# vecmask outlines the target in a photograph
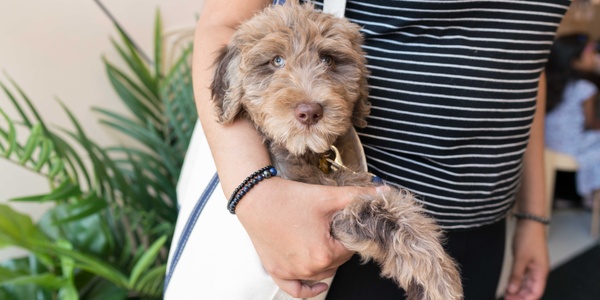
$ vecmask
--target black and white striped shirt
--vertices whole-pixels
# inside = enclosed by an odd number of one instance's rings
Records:
[[[370,77],[370,98],[372,109],[368,127],[359,132],[366,153],[370,171],[419,195],[427,210],[446,229],[464,229],[491,223],[503,218],[514,203],[522,172],[522,159],[527,144],[536,104],[538,80],[548,55],[557,28],[571,1],[563,0],[377,0],[373,1],[347,1],[345,17],[363,27]]]

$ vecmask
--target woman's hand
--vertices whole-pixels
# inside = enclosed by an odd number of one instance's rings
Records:
[[[328,187],[298,183],[276,177],[265,181],[253,188],[236,207],[236,213],[248,233],[265,268],[282,290],[293,296],[301,298],[317,296],[328,288],[325,283],[310,285],[309,281],[318,281],[332,276],[338,266],[350,258],[352,254],[330,236],[330,224],[333,213],[343,208],[352,198],[347,194],[359,188],[350,188]],[[200,120],[215,160],[225,195],[229,195],[246,176],[254,171],[271,163],[269,155],[261,137],[252,123],[244,119],[239,119],[228,125],[218,124],[209,88],[213,77],[213,65],[219,49],[229,41],[237,26],[272,2],[267,0],[236,0],[228,1],[206,0],[197,27],[194,45],[194,59],[193,68],[195,97]]]
[[[344,208],[352,199],[355,193],[364,192],[364,189],[348,187],[332,187],[306,184],[273,177],[257,186],[237,205],[236,212],[240,221],[247,231],[266,270],[282,290],[296,298],[311,298],[327,290],[327,284],[314,282],[333,276],[337,268],[351,257],[352,253],[330,235],[330,223],[334,213]]]
[[[505,300],[533,300],[541,298],[545,289],[546,282],[549,270],[549,258],[547,246],[546,231],[546,226],[535,221],[524,219],[518,221],[514,239],[513,249],[514,259],[510,280],[505,295]]]
[[[523,219],[518,221],[515,233],[513,247],[514,260],[511,274],[505,296],[505,300],[522,300],[539,299],[543,294],[549,269],[549,260],[546,235],[546,225],[532,220]],[[523,179],[517,209],[521,212],[525,212],[540,216],[546,216],[549,212],[546,197],[544,177],[544,118],[546,94],[546,78],[544,72],[540,77],[537,99],[537,107],[531,129],[529,143],[524,156]]]

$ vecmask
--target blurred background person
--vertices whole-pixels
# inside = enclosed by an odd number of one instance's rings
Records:
[[[576,185],[578,194],[582,196],[586,207],[591,207],[593,199],[593,192],[600,189],[600,121],[596,108],[597,104],[598,86],[589,79],[600,74],[600,59],[595,42],[591,41],[587,34],[570,34],[558,37],[554,44],[546,67],[547,81],[547,114],[545,124],[545,139],[546,147],[552,150],[572,156],[577,160],[579,166],[576,176]]]

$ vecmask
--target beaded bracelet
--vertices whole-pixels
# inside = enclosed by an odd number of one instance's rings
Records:
[[[513,215],[515,218],[520,219],[526,219],[534,221],[541,223],[545,225],[549,225],[550,224],[550,220],[551,219],[542,217],[528,213],[519,212],[515,212]]]
[[[253,187],[261,181],[277,175],[277,171],[271,164],[258,170],[253,173],[249,176],[235,189],[230,198],[228,202],[227,208],[230,213],[235,215],[235,210],[237,205],[245,194]]]

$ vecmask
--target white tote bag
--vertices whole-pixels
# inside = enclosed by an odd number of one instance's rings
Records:
[[[197,122],[186,157],[177,189],[178,203],[180,209],[174,237],[169,255],[169,262],[165,282],[165,300],[185,300],[189,299],[210,300],[284,300],[295,299],[281,291],[264,269],[247,233],[236,217],[231,215],[226,208],[227,198],[222,192],[211,153],[199,121]],[[324,2],[324,11],[343,17],[346,1],[328,0]],[[310,300],[322,300],[326,297],[324,293]],[[323,282],[331,283],[332,277]],[[354,133],[358,146],[359,142],[355,133]]]

